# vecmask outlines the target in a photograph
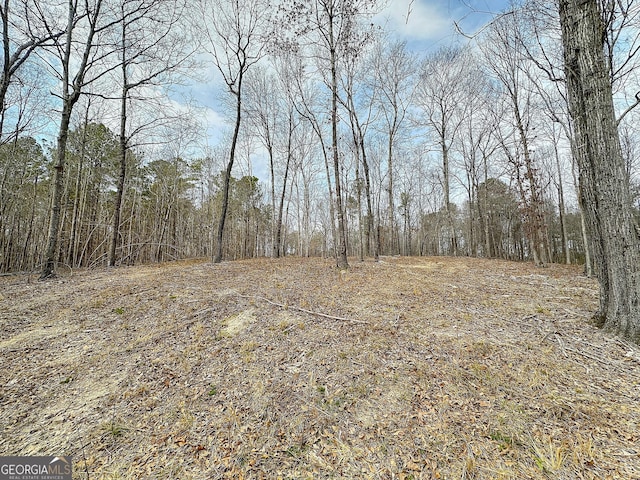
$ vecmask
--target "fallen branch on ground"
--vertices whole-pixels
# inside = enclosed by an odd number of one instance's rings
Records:
[[[352,323],[365,324],[369,324],[369,322],[361,320],[352,319],[343,317],[334,316],[318,312],[313,311],[300,307],[293,305],[287,305],[272,301],[264,297],[256,295],[244,295],[239,293],[235,293],[239,296],[244,298],[257,299],[264,301],[272,305],[277,306],[284,309],[289,309],[305,313],[312,315],[339,321],[344,321]]]

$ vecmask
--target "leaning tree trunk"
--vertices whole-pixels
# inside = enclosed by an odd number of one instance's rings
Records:
[[[94,37],[96,33],[96,26],[103,0],[96,0],[94,11],[89,14],[89,26],[82,56],[71,86],[70,64],[74,27],[77,13],[74,3],[70,0],[68,6],[68,15],[63,55],[60,59],[62,63],[62,108],[61,119],[57,141],[56,161],[54,179],[54,187],[51,210],[47,246],[40,279],[42,280],[55,277],[58,252],[58,240],[61,216],[64,173],[67,142],[72,111],[74,106],[80,97],[93,46]]]
[[[354,141],[356,144],[356,148],[359,148],[362,160],[364,179],[365,193],[367,205],[367,210],[365,234],[365,238],[366,254],[370,256],[372,248],[375,261],[379,261],[379,243],[377,237],[375,226],[375,219],[372,206],[372,194],[369,165],[365,145],[365,139],[362,127],[356,115],[353,112],[353,123],[357,131],[357,137],[354,131]],[[353,98],[351,95],[349,99],[350,105],[350,111],[355,112],[355,107],[353,103]]]
[[[621,150],[613,102],[611,83],[603,48],[604,26],[597,0],[558,0],[565,62],[565,71],[570,112],[574,127],[574,155],[578,164],[580,185],[600,289],[600,308],[595,318],[598,325],[640,343],[640,237],[632,216],[629,183]]]
[[[376,263],[379,259],[379,243],[375,225],[375,219],[372,206],[372,199],[370,172],[364,142],[360,134],[361,141],[360,146],[362,155],[362,159],[365,181],[365,192],[367,204],[367,214],[366,237],[367,249],[371,241],[373,244],[373,256]]]
[[[287,143],[287,156],[283,181],[282,189],[279,201],[277,215],[277,219],[275,237],[275,258],[278,258],[285,253],[282,243],[283,219],[284,206],[291,160],[293,155],[292,150],[292,140],[291,138],[293,134],[291,120],[290,118],[288,145]]]
[[[229,201],[229,194],[231,175],[233,167],[241,122],[242,103],[241,96],[242,79],[240,76],[238,87],[236,94],[236,120],[232,140],[228,164],[224,173],[223,186],[223,196],[217,232],[217,246],[215,255],[213,259],[213,263],[221,263],[223,255],[223,245],[224,231]]]

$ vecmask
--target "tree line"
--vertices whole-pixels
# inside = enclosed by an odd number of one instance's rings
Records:
[[[146,160],[143,155],[129,151],[126,159],[128,175],[124,189],[120,223],[121,241],[118,250],[118,264],[128,265],[196,257],[212,257],[215,245],[213,220],[221,209],[224,172],[215,170],[216,162],[211,158]],[[299,169],[293,168],[291,184],[283,199],[277,198],[274,206],[266,184],[252,174],[230,179],[228,215],[223,247],[225,259],[235,259],[274,255],[273,245],[279,244],[279,255],[333,256],[330,213],[325,201],[323,182],[307,183]],[[450,254],[450,237],[441,235],[453,218],[459,254],[523,260],[527,259],[526,239],[517,192],[501,179],[490,178],[478,186],[478,196],[473,203],[458,207],[454,204],[448,214],[442,208],[420,214],[408,193],[399,197],[397,233],[383,227],[379,231],[381,254],[436,255]],[[108,266],[119,175],[118,136],[103,124],[89,123],[70,131],[67,148],[58,262],[70,268]],[[9,173],[3,179],[4,188],[13,192],[3,203],[3,218],[6,222],[2,246],[2,272],[33,271],[39,269],[46,239],[52,178],[50,155],[31,137],[23,137],[9,145],[0,146],[0,161]],[[357,257],[364,256],[362,212],[356,200],[360,186],[353,184],[347,189],[346,212],[348,255]],[[561,228],[554,205],[549,205],[546,214],[551,249],[548,255],[557,261],[564,261]],[[578,212],[565,214],[572,260],[583,260],[580,220]],[[272,228],[278,218],[285,219],[277,240]]]
[[[57,267],[116,265],[205,256],[215,261],[259,256],[306,255],[335,256],[339,268],[348,268],[348,256],[376,258],[380,255],[465,255],[549,262],[582,263],[602,281],[603,292],[628,274],[608,270],[622,261],[606,257],[616,250],[637,251],[637,116],[638,6],[635,0],[577,5],[567,0],[525,2],[497,15],[474,35],[464,32],[452,43],[419,52],[371,21],[381,6],[374,0],[285,0],[275,6],[263,1],[110,0],[39,2],[31,0],[2,0],[3,66],[0,89],[0,268],[3,272],[40,270],[43,279],[55,275]],[[204,121],[213,111],[185,98],[195,79],[216,91],[224,122],[213,145]],[[606,157],[616,159],[615,174],[590,175],[596,150],[613,137]],[[608,133],[598,132],[598,145],[590,145],[595,109],[608,111]],[[587,79],[574,65],[598,66],[601,83],[585,91]],[[625,217],[603,225],[601,206],[610,198],[618,199],[606,218],[621,210]],[[579,24],[589,21],[596,36],[580,38]],[[584,105],[593,90],[611,103]],[[619,246],[606,233],[626,224]],[[635,280],[627,280],[625,290],[636,290]]]

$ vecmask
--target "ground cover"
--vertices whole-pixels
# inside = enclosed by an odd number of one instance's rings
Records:
[[[330,260],[289,258],[242,261],[213,265],[205,261],[67,272],[46,283],[25,275],[0,277],[0,455],[72,455],[77,479],[303,479],[307,478],[374,479],[640,479],[640,349],[587,323],[597,304],[597,285],[576,267],[553,265],[541,270],[529,264],[466,258],[384,258],[379,262],[356,262],[348,272],[337,271]]]

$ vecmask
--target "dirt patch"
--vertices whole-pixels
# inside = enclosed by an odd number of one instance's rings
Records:
[[[474,259],[384,257],[381,262],[353,262],[350,271],[339,273],[328,259],[255,260],[212,265],[203,261],[76,272],[43,284],[20,276],[0,278],[0,455],[73,455],[75,478],[106,479],[302,478],[405,479],[459,478],[550,479],[640,479],[640,352],[638,347],[596,329],[587,322],[597,307],[597,285],[576,267],[555,266],[539,270],[528,264]]]

